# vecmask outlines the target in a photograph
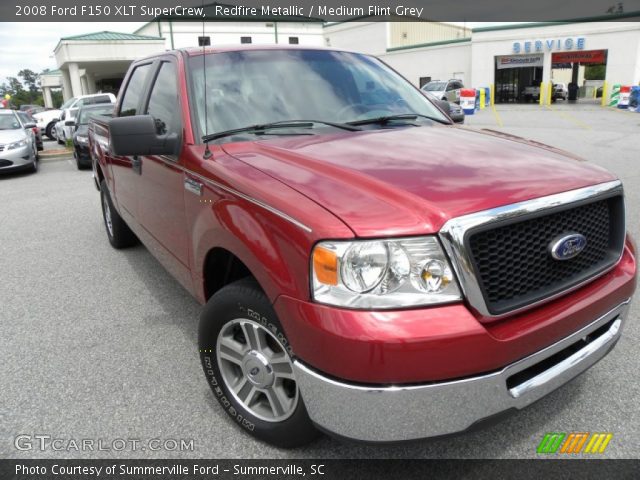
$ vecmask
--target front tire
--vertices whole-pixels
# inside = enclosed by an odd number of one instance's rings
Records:
[[[53,122],[48,124],[45,130],[45,135],[51,140],[56,140],[55,129],[55,123]]]
[[[320,435],[309,418],[300,393],[293,368],[293,352],[280,323],[268,299],[253,279],[248,278],[227,285],[211,297],[202,312],[199,327],[199,348],[204,373],[215,397],[230,417],[254,437],[279,447],[290,448],[301,446],[313,441]]]
[[[33,147],[33,161],[30,170],[32,173],[36,173],[38,171],[39,163],[38,159],[37,148]]]
[[[101,202],[102,206],[103,218],[109,242],[114,248],[119,249],[125,248],[136,244],[138,240],[134,233],[131,230],[115,209],[109,193],[105,179],[100,183]]]

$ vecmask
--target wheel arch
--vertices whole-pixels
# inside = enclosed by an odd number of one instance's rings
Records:
[[[218,246],[210,249],[205,256],[202,274],[204,299],[207,300],[218,291],[225,286],[236,281],[249,277],[254,279],[259,283],[256,277],[247,266],[236,254],[225,248]]]

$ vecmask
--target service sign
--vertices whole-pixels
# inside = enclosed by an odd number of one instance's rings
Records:
[[[512,47],[513,53],[530,53],[550,51],[569,50],[583,50],[585,47],[585,37],[570,37],[566,38],[524,41],[518,42],[514,42]]]

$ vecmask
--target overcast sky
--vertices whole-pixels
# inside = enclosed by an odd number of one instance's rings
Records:
[[[38,73],[46,68],[57,69],[53,51],[61,37],[107,30],[111,31],[131,33],[146,23],[144,22],[106,22],[100,23],[64,22],[53,22],[49,23],[41,22],[28,23],[24,22],[16,23],[6,22],[0,24],[0,83],[4,83],[7,76],[16,76],[21,69],[28,68]]]
[[[29,23],[23,22],[19,23],[3,22],[0,26],[0,83],[4,83],[7,76],[17,76],[18,71],[27,68],[39,73],[46,68],[57,69],[53,51],[61,37],[69,36],[107,30],[117,32],[132,33],[146,22],[93,22],[89,23],[75,22],[55,22],[47,23],[43,22]],[[489,23],[468,22],[465,26],[470,27],[484,25],[491,25],[499,22]],[[461,22],[453,22],[461,25]]]

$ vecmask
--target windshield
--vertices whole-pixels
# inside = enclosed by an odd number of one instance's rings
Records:
[[[70,107],[77,99],[78,98],[74,97],[69,99],[65,102],[64,102],[60,108],[60,110],[63,110]]]
[[[86,109],[84,108],[80,110],[79,118],[77,123],[81,125],[88,124],[91,119],[98,115],[112,114],[114,106],[113,104],[106,104],[98,108],[92,108]]]
[[[444,91],[446,87],[446,83],[444,82],[430,82],[424,86],[423,89],[427,91]]]
[[[0,130],[14,130],[22,128],[17,117],[13,114],[0,114]]]
[[[314,120],[330,122],[348,122],[393,115],[413,113],[447,122],[446,118],[412,85],[375,58],[359,54],[322,50],[251,50],[206,54],[207,108],[207,124],[205,128],[203,56],[195,56],[190,59],[191,80],[193,89],[193,107],[196,112],[196,120],[201,134],[211,134],[252,125],[295,120]]]

